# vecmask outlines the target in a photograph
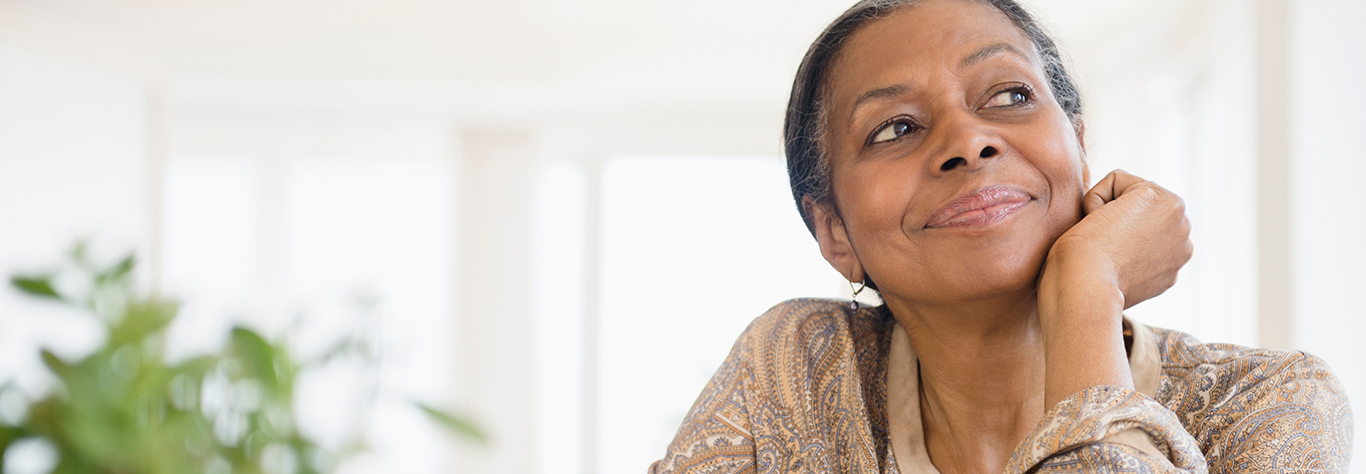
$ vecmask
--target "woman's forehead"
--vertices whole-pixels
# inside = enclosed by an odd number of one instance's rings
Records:
[[[985,54],[1010,53],[1036,64],[1038,60],[1029,39],[1004,13],[985,3],[959,0],[927,0],[897,10],[891,14],[864,25],[856,31],[842,47],[828,77],[835,108],[850,107],[855,98],[872,89],[927,80],[934,74],[951,73],[976,64]]]

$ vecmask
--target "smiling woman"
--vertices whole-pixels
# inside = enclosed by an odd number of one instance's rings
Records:
[[[798,72],[788,110],[786,144],[793,196],[825,259],[851,283],[876,289],[886,304],[872,308],[827,300],[794,300],[780,304],[750,325],[692,408],[665,456],[650,472],[1064,472],[1093,471],[1194,472],[1345,471],[1351,446],[1351,413],[1341,386],[1322,360],[1302,353],[1202,343],[1179,331],[1151,328],[1125,318],[1123,310],[1167,291],[1193,252],[1183,200],[1170,191],[1122,171],[1111,172],[1090,189],[1080,100],[1054,45],[1023,9],[1010,0],[871,0],[860,2],[835,21],[812,46]]]

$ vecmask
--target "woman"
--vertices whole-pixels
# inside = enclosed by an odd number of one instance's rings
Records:
[[[751,324],[688,414],[676,438],[651,472],[946,472],[1162,471],[1195,472],[1345,472],[1351,441],[1350,409],[1342,389],[1324,362],[1307,354],[1201,343],[1182,333],[1145,327],[1122,317],[1122,310],[1168,289],[1192,252],[1182,200],[1165,189],[1121,171],[1112,172],[1088,191],[1080,100],[1051,40],[1013,0],[864,0],[836,20],[810,48],[795,81],[786,124],[787,152],[794,197],[825,258],[851,282],[877,290],[886,304],[876,308],[822,300],[785,301]]]

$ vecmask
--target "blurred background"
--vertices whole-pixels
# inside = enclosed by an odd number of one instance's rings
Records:
[[[358,435],[370,449],[340,462],[339,472],[486,473],[635,473],[660,456],[689,406],[750,319],[791,297],[848,297],[848,284],[824,262],[791,203],[781,153],[780,123],[795,66],[820,30],[851,3],[847,0],[688,1],[550,0],[483,2],[456,0],[0,0],[0,270],[8,274],[46,269],[82,238],[97,260],[136,250],[138,288],[184,302],[165,335],[166,358],[179,361],[223,349],[229,327],[242,324],[308,355],[343,337],[364,336],[378,347],[377,370],[330,364],[301,376],[294,400],[298,429],[324,446]],[[1088,156],[1094,180],[1119,167],[1162,184],[1187,199],[1197,252],[1174,289],[1129,311],[1141,322],[1188,331],[1205,341],[1301,349],[1327,358],[1360,406],[1366,389],[1366,356],[1359,347],[1366,311],[1357,299],[1366,285],[1366,219],[1357,182],[1365,173],[1366,93],[1366,3],[1358,0],[1026,0],[1057,37],[1085,96]],[[0,290],[0,376],[32,400],[56,389],[38,348],[75,361],[103,344],[98,322],[8,289]],[[468,416],[488,434],[488,444],[471,443],[438,428],[410,399]],[[33,454],[5,459],[6,474],[43,474],[50,466]],[[378,393],[371,406],[357,402],[367,389]]]

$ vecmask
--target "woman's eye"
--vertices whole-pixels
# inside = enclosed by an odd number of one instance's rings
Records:
[[[914,131],[914,125],[906,121],[895,121],[884,126],[876,132],[869,143],[880,143],[894,140],[904,135]]]
[[[1028,100],[1028,96],[1026,92],[1018,89],[1003,91],[996,94],[990,98],[985,107],[1005,107],[1022,104]]]

